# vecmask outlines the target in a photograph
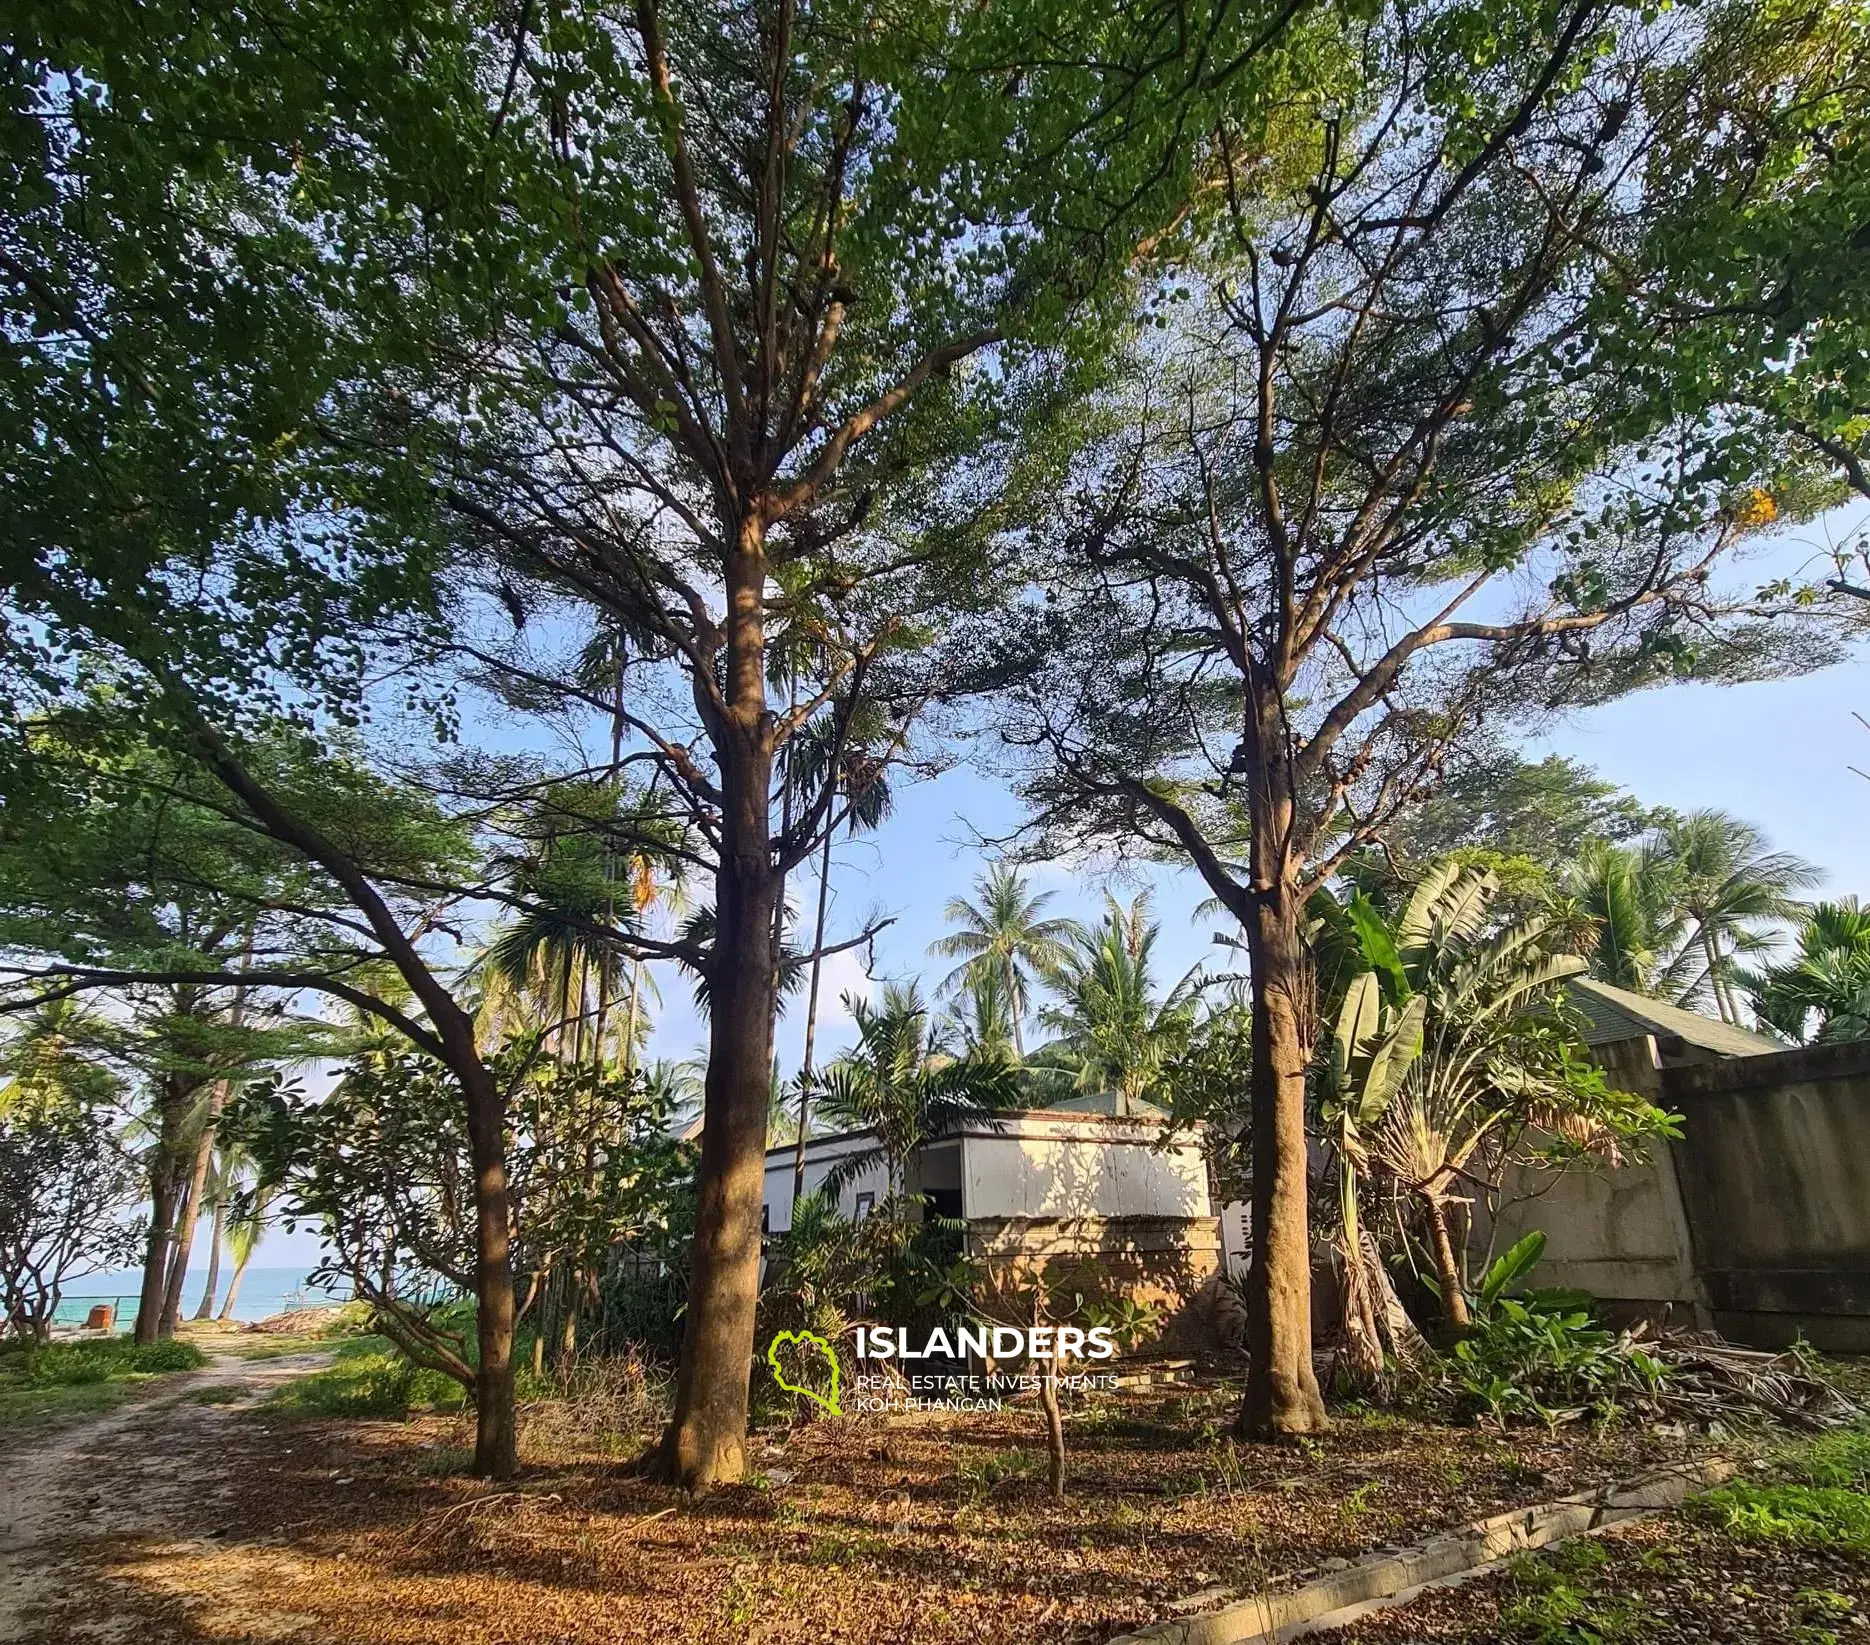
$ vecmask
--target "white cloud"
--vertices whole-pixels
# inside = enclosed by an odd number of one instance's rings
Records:
[[[825,1029],[854,1020],[843,1000],[847,993],[868,1002],[874,997],[876,982],[865,972],[862,949],[849,949],[828,956],[823,963],[820,980],[819,1022]]]

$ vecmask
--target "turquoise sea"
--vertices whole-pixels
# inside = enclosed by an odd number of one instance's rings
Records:
[[[243,1275],[232,1318],[242,1321],[258,1320],[296,1307],[322,1305],[348,1297],[348,1287],[333,1292],[311,1287],[305,1268],[252,1266]],[[127,1329],[135,1313],[141,1278],[139,1269],[93,1275],[74,1282],[61,1300],[55,1322],[61,1325],[81,1324],[94,1304],[102,1300],[116,1305],[119,1329]],[[183,1318],[192,1318],[200,1301],[207,1271],[204,1265],[191,1265],[185,1282]],[[218,1316],[232,1268],[224,1264],[221,1276],[221,1295],[216,1297],[215,1312]]]

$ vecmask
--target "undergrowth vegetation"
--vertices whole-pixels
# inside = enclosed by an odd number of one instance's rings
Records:
[[[1736,1481],[1709,1493],[1697,1501],[1696,1512],[1738,1538],[1749,1542],[1784,1543],[1870,1555],[1870,1424],[1861,1423],[1786,1447],[1777,1457],[1770,1477],[1762,1481]]]
[[[199,1369],[208,1360],[193,1344],[173,1340],[138,1346],[125,1337],[0,1349],[0,1429],[20,1429],[111,1408],[133,1389],[164,1375]]]
[[[339,1344],[334,1363],[328,1368],[294,1380],[279,1392],[274,1405],[286,1414],[310,1418],[404,1418],[416,1410],[458,1410],[464,1404],[464,1391],[456,1380],[440,1372],[416,1366],[382,1337],[366,1335]]]

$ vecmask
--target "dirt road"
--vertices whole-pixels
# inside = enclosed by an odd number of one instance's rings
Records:
[[[0,1439],[0,1643],[34,1636],[105,1642],[133,1636],[138,1620],[116,1610],[90,1573],[92,1561],[73,1557],[73,1544],[129,1536],[161,1539],[177,1521],[176,1507],[187,1500],[197,1520],[201,1504],[232,1494],[203,1461],[215,1457],[218,1435],[239,1411],[266,1400],[281,1384],[331,1363],[330,1352],[312,1350],[257,1362],[220,1353],[203,1370],[163,1380],[151,1392],[114,1411],[46,1433]]]

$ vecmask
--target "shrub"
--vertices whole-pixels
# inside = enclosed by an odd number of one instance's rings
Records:
[[[1491,1312],[1457,1343],[1446,1365],[1460,1404],[1471,1413],[1504,1422],[1518,1416],[1553,1423],[1584,1414],[1611,1417],[1625,1398],[1653,1394],[1667,1377],[1666,1367],[1624,1335],[1600,1327],[1587,1309],[1544,1304],[1537,1298],[1500,1298]]]

